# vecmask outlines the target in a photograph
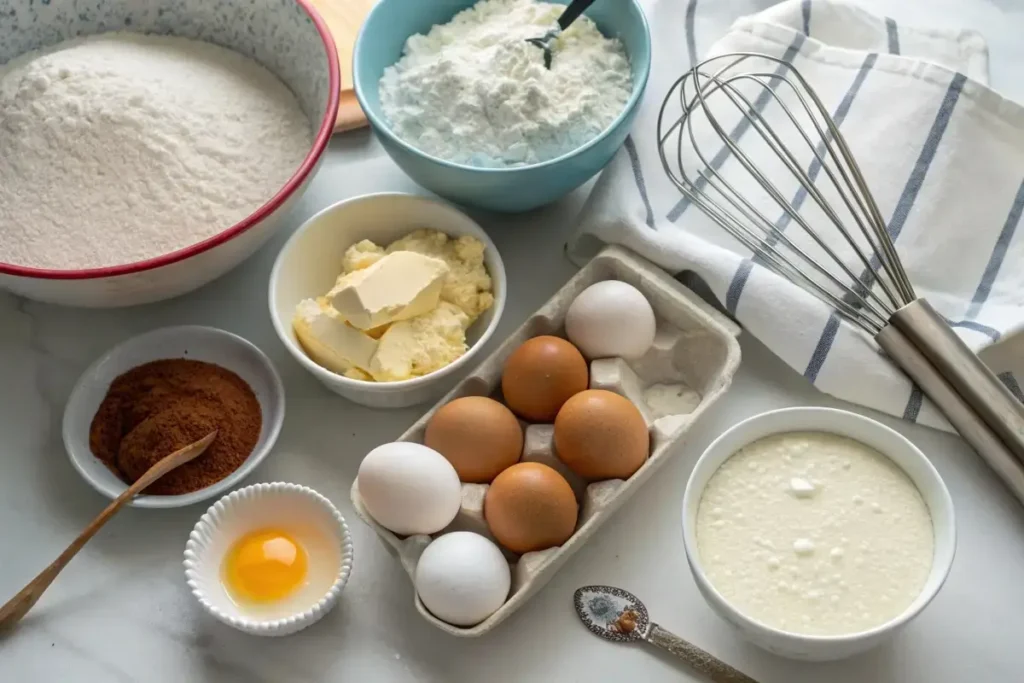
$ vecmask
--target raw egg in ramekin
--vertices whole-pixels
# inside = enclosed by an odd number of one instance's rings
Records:
[[[315,623],[333,608],[351,573],[352,561],[352,541],[347,525],[338,510],[328,499],[307,487],[285,483],[263,483],[246,487],[230,493],[211,506],[194,527],[186,547],[184,563],[187,583],[202,606],[220,621],[250,634],[268,636],[288,635]]]

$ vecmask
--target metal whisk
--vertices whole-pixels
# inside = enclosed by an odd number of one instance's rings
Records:
[[[731,53],[710,58],[696,65],[672,85],[658,117],[659,152],[665,171],[677,188],[725,231],[753,253],[754,262],[778,274],[824,302],[848,322],[872,335],[882,349],[915,381],[1024,504],[1024,408],[927,302],[916,295],[870,190],[842,134],[815,91],[792,65],[775,57],[753,53]],[[709,144],[718,151],[707,154]]]

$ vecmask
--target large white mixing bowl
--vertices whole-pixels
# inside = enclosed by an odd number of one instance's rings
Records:
[[[278,76],[295,94],[315,133],[310,151],[288,182],[246,219],[199,243],[148,260],[116,266],[83,270],[50,270],[0,263],[0,287],[38,301],[84,307],[114,307],[159,301],[191,291],[226,273],[261,247],[282,224],[289,209],[305,191],[328,144],[337,112],[340,78],[337,51],[328,29],[307,0],[103,0],[53,0],[47,3],[30,0],[0,0],[0,66],[21,54],[73,38],[118,30],[179,36],[218,44],[256,60]]]

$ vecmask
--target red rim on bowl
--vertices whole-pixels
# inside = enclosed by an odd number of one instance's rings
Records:
[[[326,148],[332,134],[336,122],[341,84],[337,47],[326,23],[308,0],[294,0],[313,22],[322,40],[328,60],[329,76],[328,106],[312,146],[298,169],[279,191],[268,201],[251,214],[231,227],[204,240],[163,255],[127,264],[86,269],[66,270],[27,267],[0,262],[0,274],[53,280],[90,279],[132,274],[168,265],[204,252],[226,242],[251,228],[279,208],[290,195],[306,180]]]

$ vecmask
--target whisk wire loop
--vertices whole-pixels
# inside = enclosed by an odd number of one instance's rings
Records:
[[[873,336],[879,347],[912,378],[1024,504],[1024,408],[926,300],[917,297],[861,169],[837,125],[816,92],[793,65],[775,57],[750,53],[732,53],[715,56],[693,67],[673,84],[658,114],[658,149],[664,170],[672,183],[713,221],[753,254],[753,261],[825,303],[844,320]],[[710,143],[718,150],[710,160],[704,149]],[[735,279],[740,288],[748,281]]]
[[[916,298],[880,212],[849,147],[819,96],[792,65],[778,58],[754,53],[730,53],[713,57],[694,66],[674,82],[658,114],[659,156],[671,183],[753,254],[754,261],[797,284],[864,330],[876,335],[894,312]],[[710,161],[703,149],[709,142],[718,143],[722,151]],[[767,163],[749,152],[750,142],[765,148]],[[791,200],[780,182],[795,181],[798,194]],[[777,207],[785,220],[773,220],[766,215],[767,206]],[[799,240],[782,230],[787,222],[799,226]],[[743,192],[738,185],[753,180],[759,193]],[[739,121],[729,132],[726,119],[739,115]],[[872,276],[871,280],[855,273],[855,267]],[[726,173],[724,160],[736,161]],[[761,68],[744,64],[754,59]],[[766,63],[776,67],[774,71],[762,67]]]
[[[773,129],[766,126],[761,118],[750,115],[756,108],[734,85],[736,80],[751,79],[764,86],[799,132],[808,147],[825,170],[831,174],[828,166],[805,131],[800,128],[792,111],[762,79],[774,78],[794,87],[783,75],[759,74],[740,74],[726,82],[716,76],[708,76],[715,83],[712,88],[698,90],[695,100],[681,103],[686,111],[705,104],[707,96],[721,89],[784,164],[807,188],[807,192],[841,233],[849,240],[865,269],[870,267],[869,259],[848,233],[839,216],[821,194],[792,152]],[[818,232],[813,230],[805,218],[761,169],[753,163],[721,125],[711,110],[706,110],[708,121],[743,166],[780,207],[811,236],[812,240],[836,263],[846,277],[852,280],[857,277]],[[838,285],[842,283],[790,240],[748,200],[746,196],[720,175],[706,170],[713,167],[707,164],[698,171],[706,179],[706,185],[714,188],[747,217],[753,220],[765,234],[768,243],[781,240],[809,265]],[[867,306],[866,297],[873,299],[879,306],[893,310],[899,306],[895,297],[883,281],[880,285],[891,301],[889,306],[870,290],[863,290],[864,296],[857,297],[861,304]],[[702,161],[706,162],[697,143],[693,127],[689,125],[688,130],[690,141]],[[812,114],[802,95],[794,89],[807,113]],[[815,119],[814,126],[824,139],[825,134]],[[681,149],[679,155],[681,167]]]

